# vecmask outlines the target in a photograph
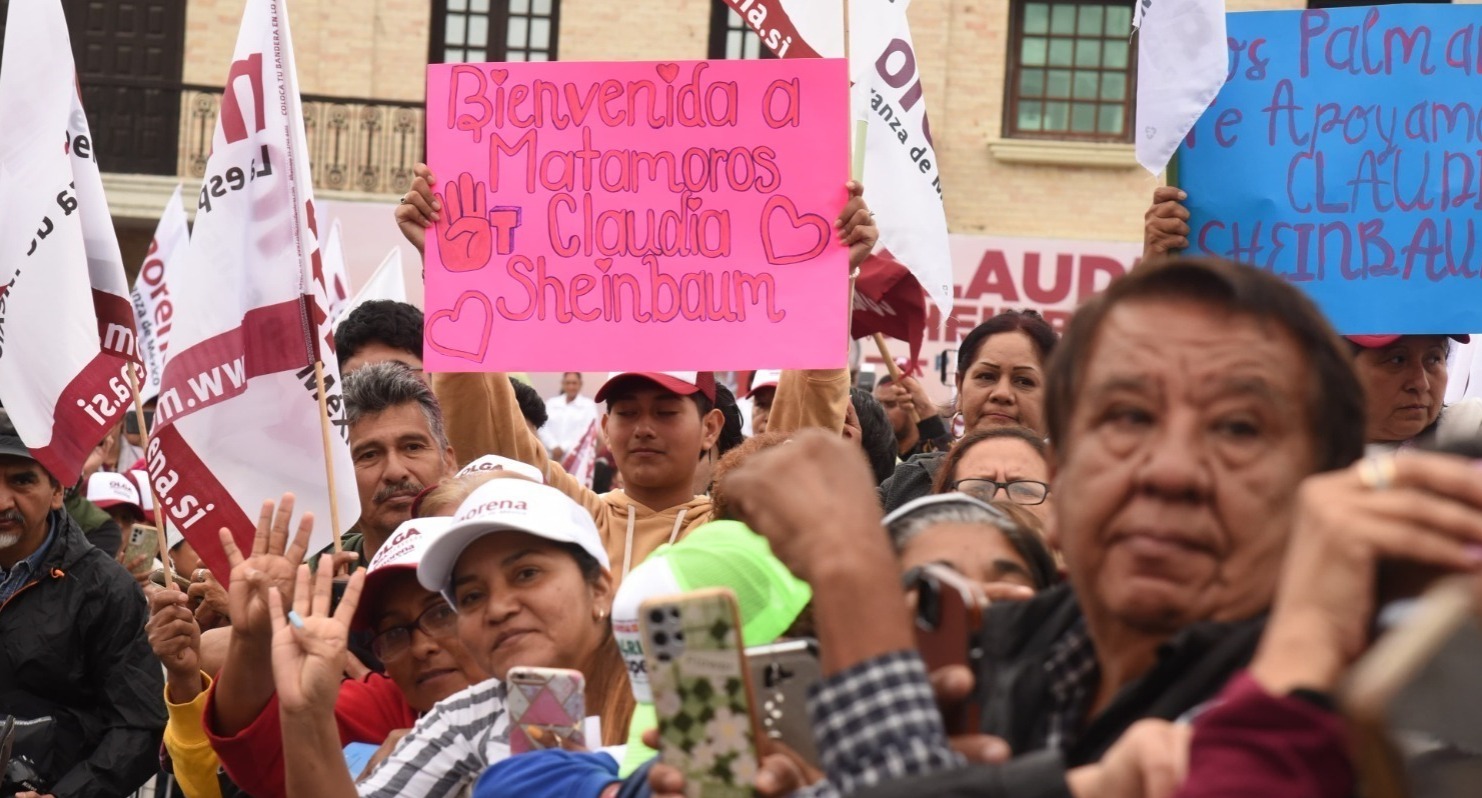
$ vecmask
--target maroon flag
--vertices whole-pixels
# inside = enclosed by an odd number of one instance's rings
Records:
[[[924,337],[927,318],[925,293],[913,274],[884,248],[873,253],[861,266],[856,282],[850,336],[857,339],[871,336],[877,333],[906,342],[909,347],[910,368],[904,369],[908,374],[915,371]]]

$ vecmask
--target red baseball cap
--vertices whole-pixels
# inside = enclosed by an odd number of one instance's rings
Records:
[[[1368,349],[1376,349],[1391,345],[1396,341],[1405,336],[1398,334],[1381,334],[1379,335],[1350,335],[1344,336],[1347,340],[1361,347]],[[1470,334],[1449,334],[1448,337],[1460,343],[1466,344],[1470,342]]]
[[[697,393],[703,393],[711,402],[715,402],[716,392],[714,373],[705,371],[699,372],[612,372],[596,394],[595,401],[600,402],[605,401],[609,390],[617,381],[628,378],[642,378],[676,394],[687,396]]]
[[[399,572],[415,575],[421,561],[432,542],[443,534],[454,520],[448,517],[432,517],[428,518],[414,518],[400,524],[369,562],[362,591],[362,599],[351,621],[352,629],[370,629],[377,618],[372,618],[372,608],[377,602],[369,600],[383,590],[387,575]]]
[[[759,390],[767,388],[777,388],[780,383],[782,372],[779,370],[759,370],[754,373],[752,383],[746,395],[748,398],[754,396]]]

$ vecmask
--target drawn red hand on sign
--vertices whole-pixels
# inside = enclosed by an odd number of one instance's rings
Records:
[[[487,266],[496,250],[501,254],[510,254],[514,248],[514,229],[520,225],[520,208],[505,207],[488,208],[486,184],[475,181],[470,173],[461,173],[456,182],[449,181],[438,198],[445,209],[437,224],[440,240],[438,249],[441,262],[452,272],[476,271]]]
[[[774,194],[768,201],[761,214],[761,238],[767,260],[774,265],[788,265],[808,261],[820,255],[828,245],[830,234],[830,226],[824,218],[815,214],[799,214],[790,198]],[[785,215],[785,220],[778,220],[778,211]]]
[[[493,316],[488,297],[476,291],[465,291],[458,299],[452,309],[439,310],[427,317],[425,337],[427,345],[443,355],[481,362],[485,359],[492,326]]]

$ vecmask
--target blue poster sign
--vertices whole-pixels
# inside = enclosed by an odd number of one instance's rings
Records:
[[[1228,15],[1229,81],[1178,151],[1179,183],[1189,195],[1191,254],[1215,255],[1267,268],[1307,290],[1344,334],[1482,332],[1482,5],[1396,5],[1348,9],[1232,13]]]

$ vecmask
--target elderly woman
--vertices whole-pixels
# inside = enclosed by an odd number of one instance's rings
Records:
[[[1005,311],[977,326],[964,339],[958,353],[956,385],[958,413],[962,415],[966,432],[971,433],[1003,427],[1024,427],[1043,437],[1045,433],[1044,401],[1045,365],[1059,337],[1046,321],[1035,312]],[[881,500],[887,512],[931,492],[933,480],[944,461],[945,453],[934,452],[915,456],[898,466],[893,476],[880,485]]]
[[[1364,389],[1367,410],[1366,439],[1369,455],[1417,444],[1446,444],[1482,438],[1482,400],[1468,399],[1443,408],[1448,379],[1447,357],[1451,339],[1465,344],[1470,341],[1470,335],[1351,335],[1346,337],[1353,351],[1354,368]]]

